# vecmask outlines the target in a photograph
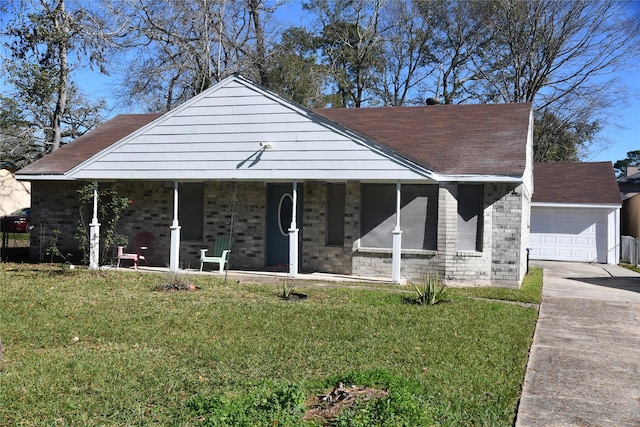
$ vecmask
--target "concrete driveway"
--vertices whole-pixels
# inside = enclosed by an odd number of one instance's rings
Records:
[[[536,262],[531,264],[544,268],[543,298],[538,322],[532,346],[516,422],[516,426],[640,426],[640,275],[618,266],[561,262]]]

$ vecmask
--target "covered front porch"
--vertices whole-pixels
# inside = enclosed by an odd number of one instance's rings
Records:
[[[361,182],[348,182],[305,181],[281,182],[210,181],[206,182],[132,182],[118,183],[119,193],[133,201],[131,206],[126,209],[118,227],[118,232],[128,237],[130,242],[135,234],[141,231],[153,233],[154,241],[147,256],[151,265],[168,267],[171,271],[200,269],[200,250],[213,247],[214,241],[222,236],[231,236],[233,241],[229,264],[231,270],[237,270],[287,273],[292,279],[309,272],[338,274],[343,276],[374,277],[397,283],[401,282],[402,229],[401,225],[402,211],[408,209],[406,199],[403,206],[403,185],[399,183],[381,185],[388,191],[386,204],[391,207],[379,221],[377,233],[378,239],[382,234],[379,251],[390,263],[364,274],[355,261],[361,248]],[[94,217],[90,267],[97,268],[106,261],[99,259],[99,221]],[[98,212],[99,206],[96,198],[93,211]],[[368,255],[377,248],[367,248]],[[417,199],[414,195],[412,199],[414,206]]]

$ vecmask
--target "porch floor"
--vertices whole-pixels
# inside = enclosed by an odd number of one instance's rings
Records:
[[[345,275],[315,272],[311,273],[298,273],[295,279],[296,281],[315,282],[350,283],[368,283],[393,284],[391,278],[371,277],[365,276]],[[233,270],[229,270],[226,277],[236,280],[241,280],[245,282],[262,283],[270,283],[275,284],[276,279],[286,278],[288,274],[283,272],[263,271]],[[217,270],[204,271],[200,272],[199,269],[181,269],[180,273],[187,274],[208,275],[213,277],[224,278],[225,272],[221,273]],[[169,273],[170,269],[166,267],[139,266],[137,271],[143,272]],[[118,270],[127,271],[136,271],[133,267],[119,267]],[[108,269],[117,269],[114,267],[100,267]]]

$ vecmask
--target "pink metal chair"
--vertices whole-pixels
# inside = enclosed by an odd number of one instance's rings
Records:
[[[118,246],[117,263],[117,267],[119,269],[121,260],[132,260],[136,270],[138,267],[139,261],[144,261],[145,265],[147,262],[144,253],[153,240],[153,235],[148,232],[140,232],[135,235],[134,241],[132,246],[133,252],[129,253],[124,252],[125,246]]]

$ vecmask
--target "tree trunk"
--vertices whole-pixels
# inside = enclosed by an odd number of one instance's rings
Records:
[[[67,58],[68,52],[67,41],[67,37],[61,37],[60,40],[53,42],[58,45],[55,46],[59,60],[59,80],[57,90],[56,103],[54,113],[52,117],[52,129],[51,152],[56,150],[61,146],[62,128],[62,122],[67,102],[67,97],[69,73]],[[68,20],[66,16],[64,0],[60,0],[59,7],[59,21],[56,21],[56,29],[59,34],[67,35],[70,30]]]
[[[260,84],[266,87],[269,87],[269,78],[266,65],[266,55],[264,33],[262,28],[258,9],[261,0],[249,0],[248,4],[250,13],[253,20],[256,39],[257,60],[256,64],[259,74],[260,80]]]

